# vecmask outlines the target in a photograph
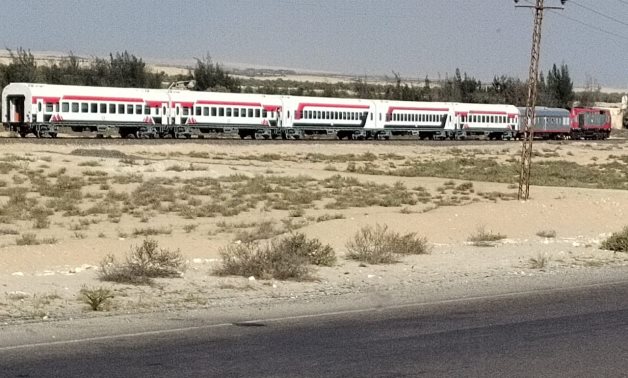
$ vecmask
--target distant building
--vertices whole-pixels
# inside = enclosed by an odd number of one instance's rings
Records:
[[[627,108],[626,97],[624,97],[622,103],[596,103],[595,106],[604,109],[608,109],[611,114],[611,127],[614,129],[621,129],[628,128],[628,112]]]

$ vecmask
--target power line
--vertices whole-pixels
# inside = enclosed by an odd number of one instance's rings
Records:
[[[598,26],[592,25],[590,24],[569,16],[567,16],[563,13],[560,13],[553,10],[548,10],[556,15],[564,18],[571,21],[579,24],[593,30],[612,36],[625,40],[628,40],[628,36],[615,33],[616,32],[609,31]],[[525,2],[531,4],[535,4],[530,0],[524,0]],[[623,2],[628,5],[628,1],[624,0],[617,0]],[[573,2],[573,0],[569,2]]]
[[[570,3],[587,10],[603,17],[623,25],[628,26],[628,23],[611,16],[605,14],[596,10],[586,6],[578,3],[578,2],[571,0]]]
[[[565,15],[561,13],[555,12],[551,12],[559,16],[587,27],[593,30],[595,30],[624,40],[628,40],[628,36],[621,35],[601,28],[597,26],[592,25],[571,17]]]

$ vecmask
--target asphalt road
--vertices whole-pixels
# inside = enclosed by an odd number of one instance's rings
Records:
[[[254,320],[242,323],[207,323],[176,330],[169,330],[25,345],[0,348],[0,375],[4,377],[236,377],[270,376],[275,377],[353,377],[357,376],[396,377],[402,376],[485,377],[628,377],[628,282],[582,288],[439,302],[357,310],[317,315]]]

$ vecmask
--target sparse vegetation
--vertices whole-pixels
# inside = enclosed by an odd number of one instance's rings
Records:
[[[541,253],[537,256],[529,259],[529,264],[530,268],[535,269],[542,269],[546,268],[550,261],[550,257],[543,253]]]
[[[112,291],[113,290],[101,287],[97,288],[92,288],[84,287],[80,290],[79,294],[81,301],[88,305],[92,311],[102,311],[104,308],[114,296]]]
[[[476,233],[469,236],[468,241],[472,243],[472,245],[477,246],[486,247],[490,247],[494,246],[494,242],[501,240],[506,238],[508,236],[497,233],[493,233],[492,231],[486,231],[485,227],[483,226],[478,228]]]
[[[251,276],[261,279],[295,280],[299,281],[312,279],[311,265],[332,266],[336,260],[335,253],[331,247],[323,244],[317,239],[307,239],[303,234],[297,233],[268,243],[254,243],[256,242],[233,244],[221,250],[222,266],[214,272],[219,275],[237,275],[247,277]]]
[[[419,254],[428,254],[430,249],[426,239],[417,237],[415,233],[400,234],[396,232],[389,231],[387,226],[378,224],[373,227],[369,226],[362,227],[346,245],[348,252],[347,256],[352,259],[371,264],[385,264],[397,262],[400,255]]]
[[[184,260],[179,250],[173,251],[165,249],[159,248],[157,240],[147,239],[139,246],[135,247],[127,258],[125,263],[118,263],[112,255],[107,256],[100,264],[100,280],[109,281],[120,283],[139,284],[151,284],[153,278],[163,278],[180,277],[182,269],[184,268]]]
[[[537,236],[544,238],[555,238],[556,236],[556,231],[554,230],[541,230],[536,233]]]
[[[601,243],[600,248],[602,249],[609,250],[617,252],[628,252],[628,227],[624,227],[621,231],[614,233],[608,238]]]

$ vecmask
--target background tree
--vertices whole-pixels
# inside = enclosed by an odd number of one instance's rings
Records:
[[[240,84],[239,80],[233,78],[227,73],[223,69],[219,64],[213,62],[209,54],[202,59],[196,58],[196,66],[190,76],[195,79],[196,83],[195,90],[202,91],[216,91],[241,92]]]
[[[574,99],[573,83],[570,77],[567,65],[562,64],[559,70],[555,63],[549,72],[547,78],[546,90],[548,103],[547,105],[556,107],[565,108],[570,108]]]

